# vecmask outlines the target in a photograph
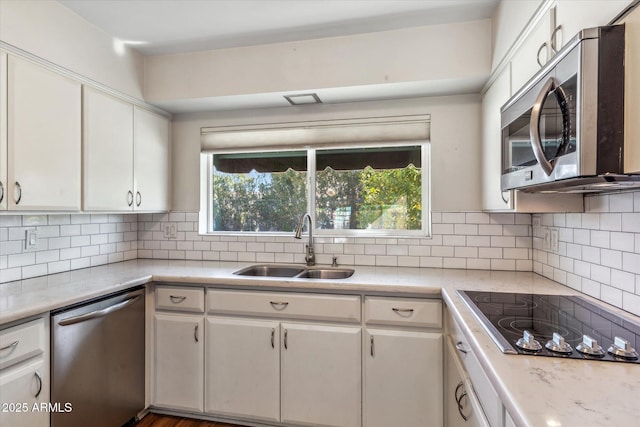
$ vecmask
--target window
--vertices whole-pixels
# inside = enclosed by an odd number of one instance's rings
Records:
[[[423,208],[428,197],[423,173],[428,144],[419,145],[354,148],[313,149],[290,151],[241,152],[210,153],[205,155],[209,196],[206,208],[210,213],[207,220],[207,231],[234,233],[259,232],[292,232],[301,214],[311,211],[317,232],[335,235],[346,234],[378,235],[427,234]]]
[[[301,215],[307,211],[312,215],[315,234],[336,236],[426,236],[429,231],[429,129],[428,116],[408,116],[393,120],[367,119],[355,124],[351,121],[312,122],[297,126],[275,124],[262,129],[251,127],[202,128],[201,202],[200,233],[289,233],[293,231]]]

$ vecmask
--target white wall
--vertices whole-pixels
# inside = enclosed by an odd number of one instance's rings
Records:
[[[432,211],[476,211],[481,209],[480,143],[481,127],[481,105],[478,95],[420,98],[402,100],[265,109],[210,113],[187,114],[174,116],[173,127],[173,211],[197,211],[199,207],[199,174],[200,128],[210,126],[273,123],[293,121],[369,117],[410,114],[431,114],[431,165]]]
[[[142,55],[124,46],[115,46],[113,38],[55,1],[45,0],[1,0],[0,5],[0,40],[116,90],[139,99],[143,98],[144,59]]]
[[[459,79],[470,80],[487,79],[489,72],[490,48],[490,19],[347,36],[182,54],[147,57],[145,68],[145,97],[150,103],[176,99],[192,99],[236,95],[394,83]]]

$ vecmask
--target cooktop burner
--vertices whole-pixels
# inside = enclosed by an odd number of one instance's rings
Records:
[[[610,361],[640,363],[636,349],[640,346],[640,325],[633,323],[602,307],[593,304],[578,296],[530,294],[472,291],[457,291],[461,297],[504,353]]]

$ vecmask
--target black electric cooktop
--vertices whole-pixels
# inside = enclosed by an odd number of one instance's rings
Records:
[[[637,350],[640,345],[640,325],[629,321],[601,306],[593,304],[578,296],[531,294],[473,291],[457,291],[461,297],[504,353],[620,362],[639,363]]]

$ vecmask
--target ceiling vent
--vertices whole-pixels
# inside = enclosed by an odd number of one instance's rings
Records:
[[[284,95],[285,98],[290,104],[295,106],[300,105],[306,105],[319,104],[323,102],[316,93],[307,93],[309,94],[288,95]]]

